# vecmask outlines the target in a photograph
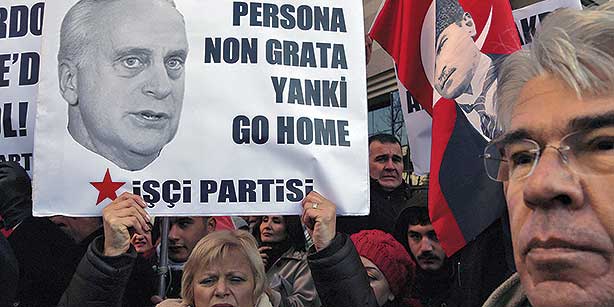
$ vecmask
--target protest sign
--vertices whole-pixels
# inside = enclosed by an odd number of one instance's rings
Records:
[[[0,161],[11,161],[20,163],[31,175],[33,156],[32,152],[35,114],[35,103],[39,78],[40,58],[40,42],[43,26],[44,3],[40,1],[24,1],[2,2],[0,6],[0,117],[2,121],[0,127]]]
[[[367,109],[362,5],[358,2],[286,1],[283,5],[256,2],[226,1],[175,0],[176,8],[162,0],[129,0],[106,2],[65,0],[46,3],[43,48],[35,142],[34,211],[36,215],[62,214],[76,216],[97,216],[105,205],[124,191],[142,195],[152,213],[158,215],[251,215],[300,213],[299,201],[310,191],[316,190],[337,204],[340,214],[368,214]]]
[[[415,175],[422,176],[429,174],[430,170],[431,138],[432,140],[432,117],[411,95],[401,82],[397,78],[397,83],[399,94],[399,98],[403,112],[404,121],[407,133],[410,150],[410,155],[413,167],[413,172]]]
[[[514,10],[513,13],[514,18],[521,42],[523,48],[527,48],[531,43],[536,32],[541,26],[542,20],[551,12],[559,8],[572,8],[582,10],[582,5],[580,0],[545,0]]]

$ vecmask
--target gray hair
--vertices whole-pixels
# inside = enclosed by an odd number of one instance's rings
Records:
[[[505,131],[509,129],[512,111],[525,84],[533,78],[542,75],[550,75],[562,81],[581,98],[585,96],[598,98],[614,94],[614,2],[609,2],[600,6],[582,11],[570,9],[563,9],[555,11],[546,18],[541,29],[536,36],[529,50],[523,50],[509,56],[502,65],[498,75],[497,104],[496,110],[500,127]]]
[[[66,60],[74,62],[79,67],[88,52],[94,49],[90,47],[97,39],[96,34],[97,28],[93,20],[98,13],[100,8],[108,3],[121,0],[81,0],[72,6],[63,19],[60,32],[60,46],[58,54],[58,63]],[[172,7],[176,8],[174,0],[160,0],[158,1],[169,3]]]

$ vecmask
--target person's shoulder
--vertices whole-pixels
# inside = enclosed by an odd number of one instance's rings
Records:
[[[276,307],[281,306],[281,294],[276,291],[272,289],[262,294],[258,300],[258,301],[255,306],[258,307]]]
[[[409,200],[412,196],[414,192],[414,191],[413,187],[404,180],[401,183],[392,193],[397,195],[397,197],[401,197],[405,199],[405,200]]]
[[[529,307],[531,306],[522,287],[518,273],[515,273],[511,276],[496,289],[489,297],[482,307]]]
[[[298,250],[294,247],[292,247],[281,257],[298,261],[305,260],[307,256],[307,252],[306,251]]]

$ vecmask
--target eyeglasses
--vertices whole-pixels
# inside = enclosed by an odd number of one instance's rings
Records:
[[[529,177],[533,172],[541,156],[547,148],[551,148],[557,151],[564,164],[572,171],[578,174],[591,175],[605,175],[614,173],[614,127],[603,127],[595,129],[578,131],[564,136],[560,141],[558,147],[550,144],[542,145],[531,139],[523,139],[508,141],[494,141],[486,146],[483,157],[487,174],[492,180],[503,182],[510,180],[519,180]]]

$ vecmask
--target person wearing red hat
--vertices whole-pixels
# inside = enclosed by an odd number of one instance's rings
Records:
[[[373,307],[416,307],[421,305],[418,301],[406,299],[413,280],[415,265],[404,248],[390,236],[376,232],[374,236],[371,232],[356,234],[356,247],[348,235],[336,232],[336,208],[333,203],[315,191],[311,191],[302,201],[303,211],[302,220],[313,240],[313,246],[309,248],[308,262],[317,290],[323,306],[348,307],[352,306]],[[365,256],[362,261],[357,248],[361,250]],[[386,281],[381,283],[382,278]]]
[[[394,236],[379,230],[364,230],[352,235],[350,238],[360,256],[361,261],[368,275],[371,288],[372,288],[379,306],[389,307],[396,306],[408,306],[401,296],[402,291],[409,288],[413,281],[415,269],[415,264],[403,246],[392,237]]]

